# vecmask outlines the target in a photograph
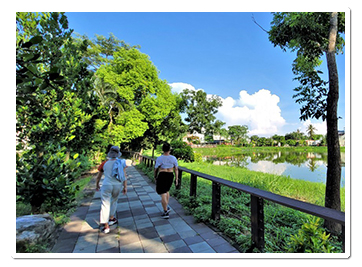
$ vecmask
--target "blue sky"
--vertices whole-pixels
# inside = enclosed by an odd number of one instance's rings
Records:
[[[235,125],[248,125],[250,135],[269,136],[276,134],[282,135],[299,129],[305,132],[306,125],[312,123],[317,129],[317,133],[326,134],[325,122],[313,120],[305,122],[299,120],[299,110],[301,106],[295,103],[293,97],[293,89],[299,84],[293,80],[294,76],[291,69],[295,54],[290,52],[284,52],[279,48],[274,46],[269,42],[267,33],[260,29],[252,20],[252,14],[260,25],[269,31],[272,14],[267,12],[186,12],[106,12],[102,13],[90,12],[66,12],[69,22],[69,27],[79,34],[85,34],[92,39],[96,34],[108,37],[111,32],[119,39],[131,45],[141,45],[140,51],[148,55],[160,73],[159,78],[167,80],[175,92],[185,88],[202,89],[208,94],[215,94],[222,98],[224,105],[219,110],[217,118],[226,122],[226,126]],[[337,60],[340,82],[339,116],[343,118],[339,122],[339,129],[343,131],[345,124],[345,55],[338,55]]]

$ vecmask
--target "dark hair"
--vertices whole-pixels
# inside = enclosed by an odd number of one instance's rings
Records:
[[[162,151],[166,152],[170,151],[171,147],[170,144],[166,143],[164,143],[162,147]]]

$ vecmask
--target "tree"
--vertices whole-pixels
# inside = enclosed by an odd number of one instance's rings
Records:
[[[298,93],[294,96],[299,104],[305,103],[301,110],[301,119],[305,120],[309,118],[321,118],[327,121],[328,168],[327,175],[325,201],[325,206],[333,209],[340,210],[341,206],[340,201],[340,190],[341,168],[340,150],[338,136],[338,122],[337,107],[339,96],[339,91],[338,74],[335,55],[337,53],[343,52],[344,41],[341,35],[344,31],[345,18],[345,14],[336,12],[328,13],[306,12],[301,13],[293,12],[291,13],[275,13],[272,23],[272,27],[269,33],[269,40],[276,46],[278,46],[284,50],[289,49],[293,51],[297,51],[297,57],[294,61],[293,66],[293,71],[301,85],[294,90]],[[321,71],[317,69],[322,63],[321,57],[326,54],[329,80],[325,81],[320,77]],[[340,231],[340,225],[327,221],[325,221],[325,227],[332,231]]]
[[[315,135],[316,128],[311,124],[310,124],[307,129],[307,133],[311,141],[312,139],[313,141],[313,139]]]
[[[132,48],[141,48],[137,45],[135,46],[131,46],[127,44],[123,40],[119,40],[113,33],[110,33],[108,38],[104,36],[95,34],[95,38],[91,39],[85,35],[81,35],[77,34],[78,38],[77,37],[78,42],[83,42],[85,39],[89,45],[86,53],[84,56],[84,61],[88,64],[90,69],[95,72],[101,66],[109,63],[114,59],[113,54],[123,48],[128,50]]]
[[[228,133],[232,141],[236,141],[238,145],[239,144],[242,142],[244,143],[246,142],[247,132],[248,132],[248,128],[246,125],[242,126],[238,125],[233,125],[235,126],[229,126],[228,129]]]
[[[298,128],[297,130],[291,133],[287,133],[285,136],[285,140],[293,139],[294,140],[302,140],[306,139],[306,137]]]
[[[205,92],[201,90],[196,91],[187,89],[185,89],[181,94],[185,102],[185,109],[187,116],[184,121],[188,122],[189,132],[192,133],[196,132],[199,133],[203,133],[207,135],[213,134],[215,129],[220,126],[219,122],[215,125],[214,121],[216,120],[215,114],[217,113],[218,109],[222,104],[220,97],[214,95],[209,98]]]
[[[285,143],[285,136],[274,135],[273,137],[272,135],[272,138],[275,142],[276,140],[276,145],[280,144],[282,147]]]
[[[117,94],[111,96],[110,114],[109,122],[104,118],[98,120],[99,124],[99,135],[106,143],[123,144],[127,143],[129,144],[136,140],[141,149],[147,146],[154,148],[160,143],[162,134],[166,134],[165,125],[166,121],[174,119],[176,124],[177,116],[175,110],[178,104],[174,95],[166,81],[159,79],[157,69],[146,54],[142,53],[136,48],[121,47],[114,52],[111,60],[106,64],[100,66],[96,73],[97,78],[101,79],[102,83],[109,85]],[[108,123],[108,127],[104,129],[104,125]],[[170,115],[173,110],[172,117]]]
[[[74,199],[75,190],[72,183],[82,169],[78,160],[79,153],[85,155],[89,152],[94,134],[94,125],[93,114],[96,97],[89,92],[92,74],[88,72],[87,66],[82,59],[87,46],[86,42],[75,43],[71,36],[72,30],[68,29],[68,22],[64,13],[29,13],[17,12],[16,17],[16,128],[20,141],[26,140],[26,146],[31,149],[24,150],[24,142],[20,142],[17,146],[18,151],[16,161],[17,170],[16,181],[17,196],[31,204],[33,212],[37,212],[42,204],[46,203],[52,210],[66,206]]]
[[[82,149],[86,152],[90,146],[89,141],[93,135],[93,107],[96,102],[96,97],[89,92],[92,74],[87,71],[87,65],[81,61],[87,46],[86,42],[77,45],[71,37],[72,31],[68,29],[68,22],[66,16],[62,13],[47,13],[37,14],[17,12],[17,21],[16,77],[17,81],[16,88],[17,132],[20,139],[25,139],[40,153],[47,149],[48,143],[56,143],[67,148],[68,153],[74,151],[78,152]]]

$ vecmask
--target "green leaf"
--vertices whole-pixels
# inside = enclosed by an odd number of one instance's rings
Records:
[[[74,155],[73,158],[74,159],[78,158],[79,154],[78,153]]]
[[[38,44],[43,41],[43,40],[42,36],[35,36],[28,41],[31,42],[33,44]]]

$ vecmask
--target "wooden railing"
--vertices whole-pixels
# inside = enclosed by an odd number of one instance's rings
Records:
[[[190,196],[196,197],[197,182],[197,178],[201,178],[212,181],[212,211],[211,215],[213,220],[220,221],[221,201],[221,185],[229,187],[250,194],[251,198],[251,224],[252,248],[256,247],[263,252],[265,243],[264,238],[264,199],[305,213],[306,213],[331,221],[338,223],[342,225],[343,251],[344,251],[345,242],[344,238],[345,222],[345,213],[340,211],[304,202],[286,197],[263,190],[255,188],[242,184],[195,171],[179,166],[178,185],[176,189],[181,189],[181,182],[183,173],[188,173],[191,175],[190,186]],[[147,167],[153,167],[155,162],[153,158],[136,153],[132,155],[137,158],[140,162],[145,163]]]

